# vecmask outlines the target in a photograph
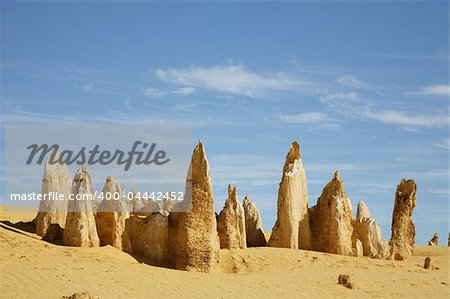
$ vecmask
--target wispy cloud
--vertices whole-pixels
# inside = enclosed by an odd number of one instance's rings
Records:
[[[193,93],[197,90],[196,89],[192,87],[183,87],[171,90],[164,90],[159,88],[153,87],[147,87],[149,88],[145,88],[142,92],[142,94],[148,97],[160,97],[170,95],[185,96]]]
[[[408,114],[404,112],[392,110],[383,110],[375,111],[366,106],[366,110],[362,110],[356,109],[356,113],[360,116],[366,119],[374,120],[382,123],[389,124],[406,126],[419,127],[424,127],[426,128],[448,126],[449,122],[449,116],[446,114],[437,115],[415,114]]]
[[[308,84],[291,75],[281,72],[275,72],[259,73],[250,71],[246,69],[241,65],[228,65],[224,66],[216,66],[208,67],[194,66],[187,68],[156,69],[156,74],[159,79],[172,84],[184,86],[192,86],[196,88],[209,90],[217,92],[233,94],[255,98],[262,98],[267,92],[274,91],[279,91],[290,92],[298,90]]]
[[[322,103],[325,103],[335,101],[355,101],[358,99],[358,95],[354,92],[349,92],[351,93],[334,93],[328,94],[319,98]]]
[[[326,113],[320,112],[308,112],[304,113],[285,115],[279,115],[279,119],[285,122],[300,124],[311,124],[322,123],[326,122],[331,121],[331,120]]]
[[[350,75],[345,75],[343,76],[339,76],[336,80],[336,82],[344,86],[359,89],[372,89],[375,87],[370,84],[360,80],[354,76]]]
[[[378,52],[372,52],[371,56],[383,58],[395,59],[410,60],[448,60],[449,58],[449,54],[440,53],[436,54],[429,55],[405,54],[386,53]]]
[[[450,139],[445,139],[447,140],[441,140],[443,141],[433,143],[432,145],[435,147],[447,150],[450,150]]]
[[[409,92],[408,94],[415,95],[434,96],[440,96],[449,97],[450,95],[450,85],[428,85],[430,86],[423,87],[418,91],[413,92]]]
[[[448,112],[443,112],[439,113],[433,112],[422,112],[416,113],[405,111],[401,109],[381,109],[374,107],[374,103],[371,101],[359,99],[357,95],[349,94],[338,94],[340,93],[326,96],[320,98],[320,101],[326,105],[331,110],[347,117],[351,117],[363,120],[369,120],[379,122],[384,124],[402,126],[405,130],[412,131],[416,131],[420,128],[428,128],[443,127],[449,125],[450,121]]]

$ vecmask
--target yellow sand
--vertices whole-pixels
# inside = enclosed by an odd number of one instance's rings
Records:
[[[137,262],[134,258],[109,246],[100,248],[73,248],[54,245],[43,241],[36,235],[15,229],[0,222],[0,279],[1,283],[0,298],[60,298],[78,292],[87,291],[102,298],[283,298],[350,297],[366,298],[370,297],[389,298],[399,297],[418,298],[422,297],[435,298],[448,298],[450,294],[448,257],[450,252],[449,247],[435,247],[417,246],[414,257],[402,262],[340,256],[310,251],[269,248],[255,248],[243,250],[221,250],[220,273],[205,274],[179,271],[151,266]],[[34,212],[12,212],[0,207],[0,220],[8,220],[12,222],[32,220]],[[357,289],[349,289],[337,284],[338,274],[349,274]],[[431,271],[422,268],[425,256],[431,256],[440,269]]]

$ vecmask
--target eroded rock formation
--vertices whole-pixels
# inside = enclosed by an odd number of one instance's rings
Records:
[[[415,227],[411,219],[416,203],[416,183],[412,180],[407,180],[403,179],[397,187],[392,219],[391,234],[390,244],[391,246],[391,259],[399,260],[403,260],[411,256],[413,252],[415,241]]]
[[[346,195],[343,184],[338,171],[336,171],[333,178],[325,187],[315,206],[309,209],[309,215],[312,238],[312,249],[319,251],[345,255],[353,255],[352,244],[352,235],[353,231],[352,222],[353,217],[350,199]]]
[[[110,245],[120,250],[123,248],[122,242],[122,238],[125,228],[125,221],[129,216],[128,206],[122,189],[113,176],[109,176],[106,181],[102,191],[103,200],[99,206],[95,216],[97,231],[101,246]]]
[[[223,209],[220,213],[217,219],[217,227],[219,238],[220,244],[220,248],[229,249],[246,248],[246,242],[245,219],[244,210],[238,199],[236,187],[229,185],[228,188],[228,198],[226,201]]]
[[[433,237],[428,243],[429,246],[438,246],[438,233],[434,233]]]
[[[250,199],[248,196],[245,196],[243,202],[243,206],[245,218],[245,226],[247,247],[253,247],[266,246],[267,241],[266,241],[261,217],[258,209],[254,203]]]
[[[363,247],[362,242],[358,239],[356,239],[354,243],[354,249],[353,247],[354,253],[354,255],[358,257],[362,257],[364,255],[363,252]]]
[[[377,224],[375,220],[371,218],[369,209],[363,201],[359,201],[357,209],[357,216],[356,220],[352,220],[353,232],[352,240],[354,244],[358,239],[361,241],[363,250],[363,255],[371,257],[376,258],[384,259],[389,257],[390,251],[389,242],[382,238],[381,228]]]
[[[39,211],[36,217],[36,233],[40,236],[44,236],[48,228],[51,224],[57,224],[63,229],[65,226],[68,204],[68,199],[72,186],[72,179],[70,176],[66,165],[57,163],[51,165],[48,159],[44,169],[44,176],[43,174],[41,193],[43,197],[39,204]],[[58,198],[49,199],[51,194],[58,194],[58,196],[62,196],[66,200],[61,200]],[[56,152],[54,157],[57,158],[60,153]]]
[[[171,266],[181,270],[204,272],[212,272],[218,263],[219,255],[219,240],[217,232],[217,227],[213,201],[213,191],[210,179],[209,165],[203,145],[200,141],[194,150],[192,157],[190,168],[187,175],[185,197],[184,201],[178,204],[191,211],[187,212],[178,212],[170,213],[169,218],[169,245]]]
[[[80,199],[69,201],[68,210],[63,238],[63,244],[68,246],[83,247],[92,247],[99,246],[99,241],[94,214],[96,210],[97,199],[93,190],[91,178],[86,165],[82,165],[77,172],[74,178],[72,186],[72,193]]]
[[[357,210],[356,220],[363,221],[361,220],[372,218],[368,207],[367,206],[364,201],[361,200],[358,204],[357,209]]]
[[[124,243],[124,251],[134,255],[139,255],[145,257],[149,263],[156,265],[166,265],[168,261],[169,228],[168,215],[157,212],[145,217],[137,215],[132,216],[126,220],[125,230],[123,239]]]
[[[143,198],[142,194],[136,191],[136,190],[133,186],[127,196],[127,200],[130,213],[137,212],[143,208],[148,202],[148,199]]]
[[[310,233],[308,215],[308,195],[305,170],[304,170],[301,158],[300,147],[298,142],[293,142],[289,151],[286,157],[281,181],[279,185],[278,193],[277,212],[277,220],[272,230],[272,233],[268,245],[272,247],[310,249]]]

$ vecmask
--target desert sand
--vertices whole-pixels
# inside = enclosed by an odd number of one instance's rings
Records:
[[[35,211],[26,212],[16,207],[1,206],[0,211],[0,232],[1,298],[58,298],[71,295],[76,292],[88,292],[103,298],[177,298],[181,296],[189,298],[276,298],[329,297],[388,298],[399,297],[418,298],[422,297],[435,298],[446,298],[450,295],[449,266],[448,260],[450,252],[449,247],[416,246],[413,256],[405,261],[395,261],[337,255],[304,250],[263,247],[220,251],[220,265],[217,273],[196,273],[155,267],[110,246],[91,248],[81,248],[60,246],[45,242],[37,235],[11,226],[6,221],[13,223],[32,220],[37,215]],[[356,289],[349,289],[336,283],[340,274],[349,274]],[[438,270],[424,270],[423,265],[426,256],[431,257]]]

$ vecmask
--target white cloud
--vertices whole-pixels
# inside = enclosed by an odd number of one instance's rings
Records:
[[[192,87],[183,87],[172,90],[163,90],[159,88],[152,87],[148,87],[143,90],[143,94],[146,96],[151,97],[160,97],[170,95],[174,95],[183,96],[188,95],[193,93],[197,90],[196,89]]]
[[[301,81],[297,78],[281,72],[271,73],[259,73],[248,71],[241,65],[229,65],[227,66],[218,66],[206,67],[194,66],[187,68],[181,68],[157,69],[156,72],[157,77],[164,81],[177,85],[190,86],[215,91],[245,96],[253,98],[262,98],[266,92],[273,91],[287,91],[289,92],[298,90],[307,83]]]
[[[305,112],[307,113],[303,113],[288,115],[279,115],[280,120],[291,123],[302,124],[309,124],[322,123],[327,122],[331,120],[326,113],[318,112]]]
[[[447,150],[450,150],[450,139],[446,139],[448,140],[443,140],[440,142],[436,142],[432,144],[435,147]]]
[[[195,104],[193,103],[182,103],[184,104],[179,104],[175,105],[175,109],[178,111],[187,112],[191,112],[191,108],[195,107]]]
[[[354,109],[354,111],[364,118],[374,120],[382,123],[389,124],[408,126],[419,127],[438,127],[445,126],[449,124],[449,116],[445,114],[439,115],[432,115],[418,114],[414,115],[392,110],[386,110],[376,111],[366,108],[365,110],[359,109]]]
[[[341,76],[336,79],[336,81],[340,84],[344,86],[349,87],[360,89],[373,89],[373,86],[365,82],[361,81],[355,77],[350,75],[344,75],[346,76]]]
[[[424,113],[411,113],[400,110],[386,109],[375,109],[370,101],[366,101],[366,103],[356,100],[333,100],[325,98],[320,100],[327,106],[327,108],[342,115],[365,120],[370,120],[392,125],[403,126],[405,130],[412,131],[418,131],[419,128],[431,128],[448,126],[450,122],[449,114],[444,112],[439,114],[435,112]],[[346,94],[338,94],[337,98],[343,99],[346,98],[352,99],[353,97]]]
[[[347,101],[355,101],[358,99],[358,95],[356,93],[352,92],[348,93],[340,93],[328,94],[319,98],[322,103],[324,103],[330,102],[338,100]]]
[[[152,87],[148,87],[143,90],[143,94],[146,96],[151,97],[158,97],[168,94],[164,91],[163,91],[160,89]]]
[[[177,89],[172,92],[173,94],[182,95],[188,95],[194,93],[196,89],[192,87],[182,87]]]
[[[450,95],[450,85],[431,85],[424,87],[419,91],[413,92],[409,92],[408,94],[416,95],[435,96],[442,96],[449,97]]]

